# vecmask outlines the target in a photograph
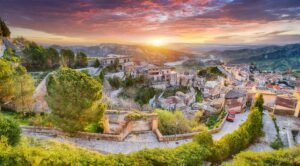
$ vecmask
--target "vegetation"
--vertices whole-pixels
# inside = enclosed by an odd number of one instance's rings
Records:
[[[102,86],[98,81],[82,72],[80,72],[70,69],[66,68],[62,68],[54,74],[50,76],[47,82],[47,90],[48,94],[46,98],[48,104],[52,111],[51,118],[56,126],[68,132],[72,132],[81,131],[90,123],[98,123],[100,128],[102,127],[103,117],[105,106],[101,103],[102,93]]]
[[[165,149],[147,149],[126,155],[122,154],[113,154],[104,156],[98,153],[75,147],[71,145],[50,141],[40,141],[28,138],[23,138],[20,144],[14,147],[8,145],[4,139],[0,145],[0,165],[6,166],[13,165],[19,166],[28,165],[99,165],[122,165],[126,166],[137,165],[155,165],[159,166],[170,165],[195,165],[195,163],[202,165],[204,158],[209,155],[209,151],[205,147],[193,142],[182,145],[172,149],[167,148]]]
[[[73,51],[69,49],[61,49],[60,52],[62,61],[62,65],[65,67],[70,67],[70,68],[74,67],[75,63],[75,55]]]
[[[180,91],[181,92],[186,93],[190,90],[188,89],[190,88],[182,86],[178,86],[173,88],[167,89],[166,89],[163,96],[165,97],[174,96],[175,96],[176,92]]]
[[[32,102],[32,97],[34,90],[34,82],[30,75],[28,75],[26,69],[23,67],[17,64],[17,66],[13,66],[12,63],[6,60],[0,58],[0,106],[10,103],[11,104],[15,107],[17,111],[22,112],[25,114],[27,112],[31,112]]]
[[[237,153],[248,145],[261,135],[262,121],[262,115],[258,108],[253,107],[246,121],[234,132],[226,135],[219,140],[212,142],[211,134],[206,131],[202,132],[193,139],[194,141],[171,149],[169,148],[161,149],[157,148],[153,149],[147,149],[125,155],[123,154],[113,154],[104,156],[90,151],[85,150],[61,143],[40,141],[25,139],[15,147],[12,147],[6,143],[3,139],[0,143],[0,165],[129,165],[198,165],[202,165],[203,161],[207,160],[215,162],[219,162],[228,157]],[[282,150],[274,152],[265,152],[261,153],[249,152],[244,152],[236,156],[233,164],[238,165],[248,165],[257,163],[257,165],[275,165],[278,163],[282,165],[299,165],[299,148],[288,150]]]
[[[159,117],[159,121],[158,126],[159,129],[163,135],[169,135],[180,134],[189,133],[195,131],[205,130],[205,127],[193,120],[190,120],[184,117],[183,113],[180,111],[171,112],[169,111],[157,109],[156,108],[155,113],[157,113]]]
[[[13,89],[14,83],[14,74],[15,72],[13,67],[9,61],[2,59],[0,59],[0,102],[1,106],[3,104],[11,101],[14,95],[15,91],[14,87]]]
[[[140,120],[146,117],[148,114],[140,111],[133,111],[129,113],[125,116],[125,119],[130,120]]]
[[[0,37],[10,37],[10,33],[11,33],[5,22],[0,18]]]
[[[15,88],[14,100],[14,104],[16,108],[16,111],[21,112],[24,114],[34,111],[32,110],[33,98],[33,94],[35,89],[34,85],[34,81],[31,76],[27,73],[26,69],[22,66],[18,66],[16,69],[15,82],[14,88]]]
[[[271,115],[275,128],[276,128],[277,135],[276,133],[276,139],[269,145],[274,149],[278,149],[283,148],[283,143],[280,136],[279,131],[279,126],[277,125],[276,118],[274,114]]]
[[[211,115],[207,118],[206,123],[206,124],[209,129],[218,128],[221,123],[225,117],[226,115],[226,111],[223,109],[219,114],[215,115]]]
[[[268,152],[255,152],[249,151],[243,152],[235,156],[233,161],[230,165],[230,163],[224,164],[227,165],[239,166],[241,165],[246,166],[255,165],[259,165],[276,166],[274,165],[280,166],[278,165],[287,166],[293,166],[300,165],[300,147],[298,146],[299,147],[285,149],[281,149],[276,151]]]
[[[21,125],[27,125],[31,126],[32,125],[37,126],[41,126],[52,127],[52,125],[49,119],[49,114],[36,114],[33,112],[28,113],[25,115],[22,113],[17,112],[14,110],[3,107],[0,113],[0,117],[1,116],[5,118],[9,119]]]
[[[4,52],[3,59],[7,60],[8,61],[17,63],[21,60],[20,59],[11,48],[6,48]]]
[[[203,77],[204,77],[208,80],[213,80],[217,79],[218,75],[219,76],[225,77],[225,75],[215,66],[211,67],[207,67],[206,69],[202,69],[198,71],[198,76]]]
[[[17,123],[9,119],[5,118],[1,116],[0,117],[0,139],[3,139],[5,137],[7,139],[7,143],[10,145],[15,145],[19,142],[20,138],[21,130]],[[0,163],[1,165],[1,161]]]
[[[94,66],[96,68],[100,66],[100,62],[98,58],[97,60],[96,58]]]
[[[196,102],[197,102],[201,103],[203,100],[202,92],[200,90],[196,89]]]
[[[139,88],[136,95],[135,100],[136,102],[142,106],[142,105],[147,104],[148,104],[149,100],[155,96],[157,94],[161,92],[161,90],[153,88],[154,87],[148,87],[144,86],[144,87]]]
[[[88,63],[88,59],[86,54],[82,52],[79,52],[76,56],[76,60],[75,64],[76,62],[76,67],[87,67]]]
[[[25,47],[23,51],[22,62],[22,63],[27,69],[32,70],[45,70],[47,67],[48,58],[46,53],[46,49],[44,47],[40,46],[33,42],[28,43],[30,44],[25,45]]]
[[[262,135],[262,112],[259,108],[261,107],[252,107],[249,115],[245,122],[241,124],[239,128],[233,132],[224,136],[220,139],[216,141],[214,141],[214,145],[210,148],[212,153],[212,154],[209,158],[210,161],[215,162],[220,162],[229,157],[235,154],[236,154],[247,147],[255,140],[260,136]]]
[[[111,86],[116,89],[121,87],[122,86],[122,82],[121,78],[120,78],[116,76],[108,78],[108,81]]]
[[[50,68],[58,68],[60,65],[60,59],[59,52],[54,48],[48,48],[46,49],[47,63],[47,67]]]

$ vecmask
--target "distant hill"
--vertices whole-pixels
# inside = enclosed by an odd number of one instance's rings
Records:
[[[300,69],[300,44],[288,44],[290,45],[280,46],[269,46],[261,48],[253,49],[226,50],[224,51],[211,51],[206,53],[206,56],[212,56],[215,58],[222,59],[224,62],[229,63],[254,63],[260,68],[264,70],[286,70],[290,68],[295,69]]]
[[[158,64],[162,64],[166,62],[175,61],[182,59],[184,57],[192,57],[195,55],[194,54],[181,51],[177,51],[166,48],[150,46],[134,45],[112,44],[99,44],[101,45],[93,46],[70,46],[64,47],[56,45],[49,46],[55,48],[59,50],[63,48],[69,48],[73,50],[74,52],[78,52],[81,51],[85,53],[90,57],[103,57],[109,54],[118,54],[131,55],[133,56],[135,61],[145,61],[149,63]]]

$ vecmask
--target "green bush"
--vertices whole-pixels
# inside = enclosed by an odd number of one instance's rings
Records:
[[[256,107],[252,107],[251,111],[246,121],[240,125],[240,127],[236,130],[235,131],[224,136],[220,139],[216,141],[214,141],[214,144],[211,149],[212,154],[209,158],[210,161],[215,162],[220,162],[229,157],[237,153],[246,148],[256,139],[260,136],[262,135],[262,128],[263,124],[262,119],[262,114],[260,110],[259,109],[262,103],[258,104],[256,102]]]
[[[108,81],[110,85],[114,88],[118,88],[122,86],[122,82],[121,78],[120,78],[116,76],[108,78]]]
[[[125,116],[126,121],[127,120],[139,120],[145,118],[147,114],[143,112],[139,111],[133,111],[129,113]]]
[[[213,80],[217,79],[218,76],[226,77],[225,76],[217,67],[207,67],[207,68],[199,70],[198,72],[198,76],[203,77],[204,77],[208,80]]]
[[[286,166],[295,166],[300,165],[300,146],[293,148],[281,149],[276,151],[268,152],[253,152],[251,151],[243,152],[235,156],[233,162],[231,163],[232,164],[228,163],[225,165],[242,166],[240,165],[246,166],[255,165],[259,165],[276,166],[274,165],[281,166],[279,165]]]
[[[203,131],[198,134],[197,135],[193,137],[193,141],[198,143],[199,144],[203,145],[207,147],[211,147],[213,144],[213,140],[212,136],[210,132],[206,130],[207,131]]]
[[[21,130],[17,123],[12,120],[5,118],[1,116],[0,117],[0,138],[3,137],[7,138],[7,141],[9,145],[15,145],[19,142],[20,138]]]
[[[150,99],[154,97],[157,94],[161,93],[161,90],[156,89],[151,87],[142,87],[138,89],[137,94],[135,98],[135,101],[142,106],[143,105],[148,103]]]
[[[157,113],[159,117],[159,120],[158,127],[162,134],[167,135],[180,134],[189,133],[194,131],[193,129],[195,128],[204,130],[204,127],[198,127],[201,126],[200,124],[193,120],[190,120],[184,117],[183,113],[180,111],[171,112],[169,111],[157,109],[156,108],[155,113]]]

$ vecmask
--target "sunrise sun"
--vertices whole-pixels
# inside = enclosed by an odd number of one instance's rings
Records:
[[[165,43],[160,39],[154,39],[150,41],[151,45],[153,45],[158,47],[163,45]]]

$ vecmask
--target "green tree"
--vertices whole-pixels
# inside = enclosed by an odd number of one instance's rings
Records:
[[[47,91],[48,93],[46,99],[49,106],[52,110],[51,116],[54,124],[65,131],[70,132],[82,131],[89,123],[99,122],[100,124],[103,119],[103,115],[105,107],[101,102],[102,94],[102,85],[95,79],[89,76],[82,72],[66,68],[61,68],[54,74],[49,77],[47,83]]]
[[[24,114],[28,112],[32,112],[33,96],[34,91],[35,89],[34,85],[34,81],[31,76],[27,73],[26,69],[22,66],[18,66],[16,69],[15,79],[15,83],[14,88],[15,88],[14,101],[13,101],[16,108],[16,111]]]
[[[254,107],[257,107],[260,112],[262,113],[264,109],[263,105],[264,101],[263,96],[262,94],[258,94],[258,98],[257,96],[256,100],[254,104]]]
[[[60,61],[60,57],[58,51],[56,49],[51,47],[51,48],[46,49],[47,59],[47,63],[48,67],[52,68],[60,66],[59,65]]]
[[[95,67],[96,68],[100,66],[100,62],[98,58],[95,60],[94,68]]]
[[[108,78],[108,81],[110,85],[114,88],[118,88],[122,86],[122,81],[119,77],[115,76],[113,77]]]
[[[47,57],[46,50],[44,47],[40,46],[33,42],[31,42],[27,45],[26,45],[24,50],[23,51],[22,63],[27,69],[34,70],[46,69],[47,67],[47,63],[48,59]]]
[[[18,56],[16,56],[14,51],[10,48],[6,48],[4,52],[3,58],[7,60],[8,61],[15,62],[19,62],[19,60],[20,60]]]
[[[11,32],[10,31],[5,22],[0,18],[0,37],[9,37]]]
[[[64,67],[74,67],[75,63],[75,56],[73,51],[69,49],[61,49],[60,53],[61,55],[62,60]]]
[[[16,145],[19,142],[20,138],[21,130],[18,124],[15,122],[11,120],[0,116],[0,140],[2,136],[3,137],[7,138],[8,144],[12,145]]]
[[[12,100],[15,91],[14,84],[14,69],[10,62],[6,60],[0,58],[0,103],[1,105]]]
[[[76,57],[76,66],[79,67],[86,67],[88,65],[88,61],[87,56],[85,53],[81,52],[79,52]]]

